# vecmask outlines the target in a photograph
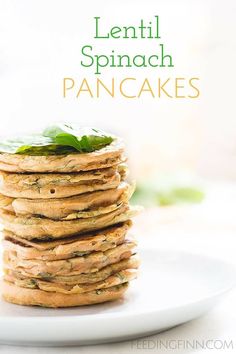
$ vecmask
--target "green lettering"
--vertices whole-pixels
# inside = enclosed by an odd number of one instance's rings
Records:
[[[94,61],[93,57],[92,56],[85,53],[85,49],[89,48],[92,52],[92,46],[86,45],[82,47],[81,51],[83,55],[83,56],[87,57],[91,59],[91,63],[89,64],[84,64],[82,60],[81,63],[81,65],[84,67],[89,67],[93,65]]]
[[[120,38],[120,35],[116,36],[115,37],[116,34],[121,32],[121,28],[117,26],[114,27],[113,26],[110,32],[112,38],[113,37],[115,39],[116,39]]]
[[[94,17],[95,21],[95,37],[93,38],[97,39],[101,38],[105,39],[109,38],[109,34],[106,35],[108,36],[100,36],[99,33],[99,21],[100,17]]]

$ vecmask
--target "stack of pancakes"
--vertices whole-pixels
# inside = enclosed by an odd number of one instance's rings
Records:
[[[4,265],[3,298],[10,302],[25,305],[36,305],[50,307],[65,307],[91,304],[114,300],[122,296],[127,288],[129,281],[136,277],[139,260],[135,252],[136,241],[128,234],[131,224],[131,217],[137,213],[137,209],[129,207],[129,201],[133,188],[125,181],[126,171],[125,159],[123,155],[123,145],[117,140],[105,148],[89,153],[73,153],[66,155],[35,156],[3,153],[0,154],[0,212],[3,225]]]

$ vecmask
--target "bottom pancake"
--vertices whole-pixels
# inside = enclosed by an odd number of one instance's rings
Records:
[[[8,302],[21,305],[35,306],[50,307],[56,308],[61,307],[71,307],[84,305],[88,305],[106,302],[116,300],[122,296],[127,289],[128,283],[123,284],[103,289],[96,290],[80,294],[64,294],[60,293],[43,291],[43,290],[23,288],[17,286],[12,283],[3,280],[2,287],[2,295],[4,299]]]

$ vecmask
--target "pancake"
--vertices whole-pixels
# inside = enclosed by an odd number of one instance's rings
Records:
[[[99,207],[96,209],[92,209],[81,211],[77,211],[63,216],[63,214],[66,214],[66,211],[64,212],[62,201],[61,205],[59,210],[51,208],[50,208],[46,205],[45,204],[43,208],[41,208],[41,213],[39,214],[34,213],[20,214],[17,213],[17,215],[24,215],[29,218],[29,217],[33,216],[47,218],[54,220],[67,220],[84,219],[91,218],[105,214],[107,214],[118,209],[122,206],[123,202],[119,201],[115,204],[103,207]],[[58,203],[59,207],[60,203]],[[40,209],[40,205],[38,205],[39,207]]]
[[[123,181],[116,189],[82,194],[77,196],[59,199],[47,199],[45,202],[40,199],[22,199],[20,198],[14,199],[3,208],[3,209],[11,211],[17,215],[34,216],[32,215],[41,216],[57,220],[71,220],[79,218],[86,218],[108,213],[118,208],[123,203],[127,203],[131,196],[133,188]]]
[[[129,172],[128,167],[126,163],[121,163],[117,166],[116,166],[121,177],[121,180],[124,181],[129,174]]]
[[[53,173],[49,174],[43,173],[42,174],[36,173],[18,174],[20,173],[11,173],[0,171],[0,192],[5,196],[16,198],[41,199],[63,198],[99,190],[103,191],[109,189],[116,188],[122,179],[117,167],[115,168],[109,168],[86,172],[66,174]]]
[[[115,140],[109,145],[99,150],[88,153],[73,153],[66,155],[54,155],[38,156],[4,153],[0,153],[0,170],[4,171],[21,173],[24,172],[38,172],[42,173],[55,172],[66,173],[96,170],[115,166],[125,161],[123,154],[124,147],[122,142],[119,140]]]
[[[23,216],[17,216],[5,210],[0,210],[0,216],[5,229],[12,232],[17,236],[31,240],[32,239],[53,239],[67,237],[81,233],[99,229],[122,222],[126,221],[138,213],[140,209],[138,208],[131,207],[127,204],[123,204],[117,209],[109,213],[94,217],[82,219],[59,221],[37,217],[32,217],[28,218]]]
[[[53,292],[47,292],[42,290],[22,288],[17,286],[10,282],[4,281],[2,285],[2,290],[3,298],[7,301],[15,304],[35,306],[51,307],[55,308],[62,307],[70,307],[84,305],[88,305],[106,302],[115,300],[121,297],[128,288],[128,282],[117,286],[99,290],[93,290],[93,291],[80,294],[65,294]]]
[[[61,275],[57,276],[44,276],[38,275],[33,277],[12,269],[4,269],[4,273],[9,276],[13,276],[15,278],[20,280],[31,279],[32,281],[37,280],[45,280],[49,282],[54,283],[65,285],[88,284],[92,284],[103,280],[116,273],[126,269],[137,269],[140,264],[140,260],[137,255],[133,255],[129,258],[127,258],[115,263],[102,268],[96,272],[78,274],[76,275],[71,275],[65,276]]]
[[[12,210],[12,205],[11,205],[14,199],[10,197],[5,196],[1,194],[0,195],[0,208],[7,210],[10,209],[8,210]]]
[[[112,227],[84,235],[75,236],[75,237],[48,242],[34,242],[26,240],[16,236],[10,232],[6,231],[3,231],[3,238],[4,236],[3,245],[4,249],[14,253],[17,258],[26,259],[57,260],[71,258],[81,256],[96,251],[105,251],[123,243],[127,232],[132,223],[130,222],[126,222]]]
[[[25,278],[24,280],[19,280],[13,276],[7,275],[4,276],[4,280],[13,283],[19,287],[34,289],[38,289],[49,292],[53,292],[65,294],[79,294],[101,289],[109,288],[115,286],[131,281],[137,277],[137,269],[125,269],[110,276],[104,280],[95,283],[89,284],[84,284],[66,285],[48,282],[49,281],[44,281],[37,279],[33,280],[29,278]]]
[[[74,275],[78,274],[85,273],[95,272],[108,265],[118,262],[123,259],[129,258],[133,254],[133,250],[136,245],[136,241],[130,241],[126,240],[124,243],[112,249],[108,249],[107,251],[103,252],[93,252],[87,255],[63,260],[50,261],[36,260],[26,260],[19,258],[12,252],[5,250],[3,254],[3,258],[5,267],[14,270],[19,271],[26,275],[34,276],[35,275],[46,276],[48,277],[58,275]]]

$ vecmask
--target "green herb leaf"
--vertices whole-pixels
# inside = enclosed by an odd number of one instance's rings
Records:
[[[109,144],[114,140],[112,136],[107,136],[104,132],[91,128],[81,128],[75,124],[71,125],[65,124],[57,124],[59,125],[52,126],[46,129],[42,134],[46,137],[50,137],[55,143],[59,145],[70,146],[74,147],[77,151],[82,152],[91,152],[102,148]]]
[[[75,125],[59,124],[45,129],[42,135],[38,134],[23,136],[5,140],[0,143],[0,152],[16,154],[35,155],[50,155],[67,154],[75,152],[91,152],[102,148],[111,143],[115,139],[112,137],[107,135],[101,131],[91,128],[81,128]]]
[[[144,181],[138,185],[134,194],[130,202],[135,204],[139,203],[144,205],[147,207],[155,205],[166,206],[178,204],[195,203],[199,203],[203,201],[205,194],[201,187],[199,185],[200,181],[198,182],[197,178],[192,177],[194,176],[179,173],[181,174],[165,175],[161,177]]]
[[[3,152],[21,154],[38,155],[45,154],[43,155],[51,154],[62,153],[61,147],[57,145],[53,142],[51,138],[45,137],[41,135],[30,135],[24,136],[5,140],[0,143],[0,151]],[[65,150],[64,146],[62,150]],[[71,151],[71,148],[68,149]]]

